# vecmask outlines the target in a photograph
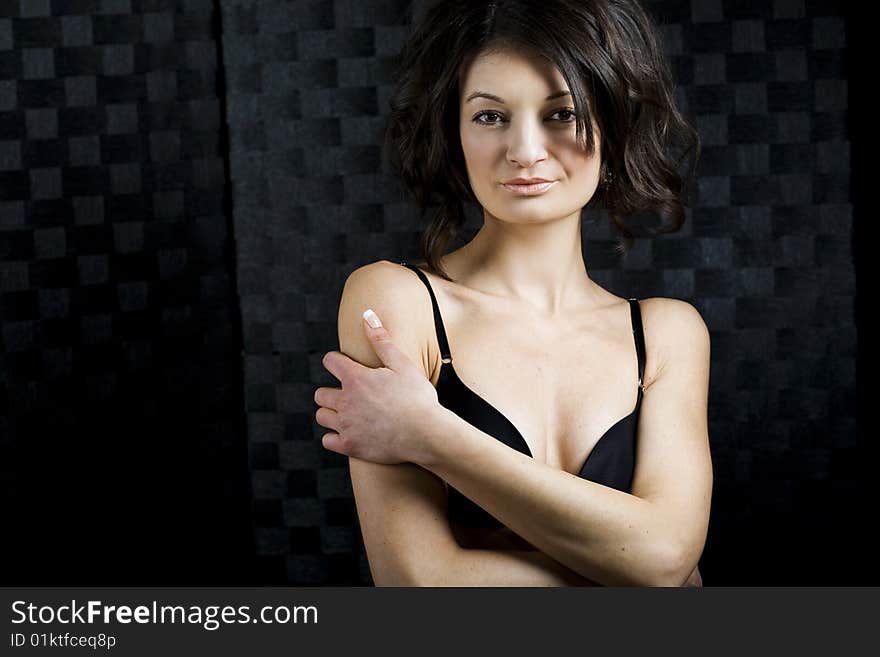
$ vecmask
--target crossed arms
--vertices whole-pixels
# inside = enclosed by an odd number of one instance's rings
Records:
[[[709,347],[708,332],[695,308],[678,300],[659,300],[670,305],[663,334],[677,336],[669,345],[669,360],[644,396],[640,413],[637,466],[631,494],[580,479],[509,448],[447,411],[425,421],[426,430],[437,431],[436,448],[417,463],[385,465],[349,458],[352,483],[369,564],[377,585],[496,585],[521,586],[592,585],[681,585],[699,580],[697,565],[706,536],[712,482],[706,422]],[[357,269],[347,280],[339,311],[340,351],[368,367],[381,366],[363,334],[361,313],[368,305],[377,310],[398,346],[430,376],[425,325],[413,317],[431,318],[431,305],[419,280],[392,264],[380,262]],[[464,549],[456,540],[447,519],[445,481],[473,499],[537,549]]]

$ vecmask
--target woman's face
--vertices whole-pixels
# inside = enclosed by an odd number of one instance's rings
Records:
[[[581,210],[593,196],[599,182],[600,152],[599,132],[594,121],[595,151],[592,155],[576,139],[574,106],[563,76],[550,61],[512,51],[479,55],[464,76],[459,115],[460,137],[470,184],[478,200],[486,212],[500,220],[516,223],[535,223],[567,217]],[[529,179],[540,178],[552,182],[533,189],[519,187],[509,188],[504,183],[518,178]]]

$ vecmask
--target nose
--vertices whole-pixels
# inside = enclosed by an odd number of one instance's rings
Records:
[[[539,120],[529,119],[522,119],[518,121],[511,121],[508,132],[509,138],[507,157],[509,161],[516,164],[522,168],[528,168],[537,162],[547,158],[547,152],[545,142],[547,137]]]

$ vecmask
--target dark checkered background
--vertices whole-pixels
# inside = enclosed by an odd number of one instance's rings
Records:
[[[409,30],[408,2],[401,0],[314,0],[298,2],[227,0],[0,0],[0,376],[0,464],[5,493],[2,577],[9,584],[370,584],[345,457],[321,449],[314,388],[339,384],[321,365],[322,354],[338,348],[336,320],[341,289],[349,272],[370,261],[418,259],[419,217],[380,158],[380,142],[397,54]],[[584,249],[590,276],[620,296],[685,298],[700,310],[712,335],[709,423],[715,478],[711,525],[701,565],[705,585],[876,583],[876,566],[868,565],[859,470],[872,449],[856,430],[857,228],[853,190],[848,35],[853,31],[839,3],[798,1],[746,2],[645,2],[660,23],[683,109],[704,138],[694,204],[680,233],[638,240],[626,260],[612,255],[613,231],[602,211],[587,210]],[[479,227],[472,212],[464,240]]]

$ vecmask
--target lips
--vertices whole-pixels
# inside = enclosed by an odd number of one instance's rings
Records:
[[[537,178],[517,178],[502,182],[503,184],[512,185],[523,185],[539,183],[546,182],[552,182],[550,179]]]
[[[526,183],[524,184],[513,181],[506,183],[502,183],[502,186],[509,191],[517,195],[530,196],[541,194],[545,192],[553,186],[556,181],[552,181],[540,180],[541,181]]]

